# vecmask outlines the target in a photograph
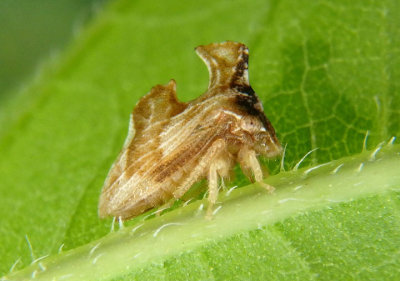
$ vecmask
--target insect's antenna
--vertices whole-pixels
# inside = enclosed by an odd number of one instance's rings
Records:
[[[210,79],[209,88],[228,86],[228,87],[243,86],[249,85],[248,76],[248,49],[244,44],[226,41],[228,42],[218,43],[196,47],[196,52],[208,67]]]

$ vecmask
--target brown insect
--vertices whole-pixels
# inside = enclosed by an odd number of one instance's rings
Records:
[[[207,177],[209,194],[209,213],[216,201],[218,194],[218,178],[227,178],[235,163],[239,162],[243,171],[251,179],[261,183],[263,178],[262,170],[256,156],[273,157],[281,153],[281,146],[275,134],[274,128],[264,114],[262,105],[248,81],[248,49],[244,44],[233,42],[225,42],[196,47],[196,51],[206,64],[210,74],[208,91],[198,98],[188,103],[180,102],[176,96],[176,84],[174,80],[165,85],[157,85],[138,102],[130,119],[129,132],[121,153],[111,168],[103,186],[99,204],[99,217],[115,216],[125,220],[136,216],[151,208],[159,206],[173,198],[181,198],[194,182]]]

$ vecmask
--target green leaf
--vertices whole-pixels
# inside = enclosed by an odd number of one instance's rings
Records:
[[[359,155],[364,146],[372,150],[382,141],[387,142],[400,131],[399,57],[400,11],[397,1],[223,1],[166,1],[156,3],[121,0],[113,3],[84,31],[59,61],[43,71],[41,77],[15,100],[0,106],[0,216],[0,274],[7,274],[12,266],[14,273],[8,278],[55,277],[115,280],[146,279],[280,279],[333,279],[399,279],[399,179],[396,175],[399,153],[398,145],[377,152],[375,161],[369,161],[372,151]],[[304,178],[304,171],[282,173],[269,177],[269,182],[278,188],[273,196],[264,195],[256,186],[250,186],[240,173],[234,183],[244,187],[233,191],[230,197],[220,196],[222,207],[211,222],[195,214],[201,200],[143,222],[143,216],[128,223],[124,230],[109,235],[111,220],[100,221],[97,216],[97,202],[102,183],[124,140],[132,107],[154,84],[164,84],[173,77],[178,83],[178,97],[186,101],[196,97],[205,91],[208,81],[206,69],[192,51],[195,46],[225,40],[241,41],[250,47],[250,81],[263,102],[265,110],[286,150],[284,168],[290,171],[307,152],[317,149],[301,162],[301,167],[318,168],[320,164],[329,163]],[[279,169],[279,161],[266,163],[275,174]],[[169,222],[178,224],[165,227],[154,238],[155,230]],[[337,175],[329,174],[343,162]],[[130,231],[143,223],[133,236]],[[65,253],[57,255],[61,245]]]

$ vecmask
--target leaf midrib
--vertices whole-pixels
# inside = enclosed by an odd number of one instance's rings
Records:
[[[105,255],[95,263],[99,274],[112,269],[121,273],[119,268],[124,264],[112,265],[117,261],[129,261],[129,257],[151,240],[153,245],[144,247],[154,253],[141,255],[141,265],[149,259],[155,263],[155,257],[151,258],[156,252],[173,254],[177,251],[184,251],[182,247],[194,249],[206,241],[201,238],[188,239],[184,245],[179,242],[183,239],[175,236],[188,235],[193,231],[208,238],[206,240],[230,236],[232,231],[239,233],[253,228],[260,224],[269,225],[298,213],[321,209],[326,206],[346,202],[351,198],[362,198],[374,194],[383,194],[399,188],[400,176],[396,174],[394,167],[400,163],[400,145],[391,145],[381,150],[375,161],[371,161],[371,152],[367,151],[359,155],[331,162],[309,173],[306,169],[278,174],[269,178],[269,182],[278,188],[274,196],[269,196],[255,185],[235,190],[227,197],[221,192],[220,197],[223,207],[211,222],[204,220],[203,216],[196,211],[204,201],[198,201],[165,214],[160,217],[145,221],[143,227],[137,230],[132,240],[130,232],[131,226],[98,240],[60,255],[41,261],[49,268],[45,263],[57,262],[62,256],[70,261],[60,268],[72,266],[75,258],[85,273],[85,266],[81,261],[93,246],[101,241],[102,245],[95,251],[99,253],[113,249],[110,256]],[[154,230],[173,221],[174,226],[164,228],[158,235],[156,240],[152,240],[155,234]],[[38,265],[34,265],[16,273],[16,276],[23,276],[29,273]],[[307,184],[298,193],[290,190],[300,183]],[[333,169],[340,164],[344,164],[337,174],[331,174]],[[261,217],[254,215],[260,213],[259,206],[268,211]],[[213,232],[211,228],[206,227],[218,224],[218,234]],[[358,185],[360,177],[365,180],[368,187]],[[306,266],[310,267],[309,262],[296,250]],[[346,183],[340,190],[336,189],[344,179]],[[172,236],[178,245],[168,244]],[[329,183],[334,186],[325,191],[324,186]],[[364,168],[359,171],[360,163],[364,163]],[[200,233],[195,230],[199,227],[204,230]],[[239,222],[234,225],[228,222],[232,221]],[[353,184],[357,184],[357,189],[352,188]],[[280,203],[282,197],[286,201]],[[113,257],[112,252],[119,257]],[[381,185],[375,184],[379,180]],[[252,202],[244,206],[245,202]],[[162,255],[156,259],[163,259]],[[90,262],[90,269],[94,266]],[[285,239],[286,243],[291,243]],[[158,243],[164,241],[162,245]],[[391,169],[386,168],[390,165]],[[304,177],[307,172],[308,176]]]

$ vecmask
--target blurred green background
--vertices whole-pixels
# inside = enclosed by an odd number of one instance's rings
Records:
[[[0,7],[0,103],[5,98],[13,93],[20,86],[33,75],[40,64],[63,49],[84,24],[103,6],[107,0],[0,0]]]

